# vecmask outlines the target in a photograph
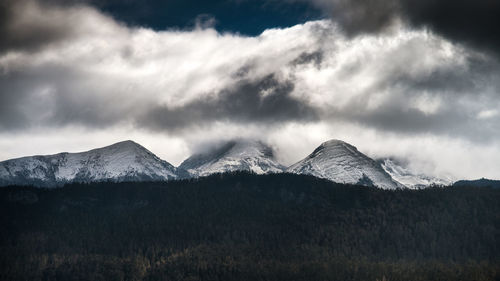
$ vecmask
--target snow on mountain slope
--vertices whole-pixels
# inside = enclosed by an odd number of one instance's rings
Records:
[[[302,160],[288,168],[287,172],[302,174],[307,174],[322,178],[328,179],[335,182],[350,184],[358,184],[368,186],[374,186],[385,189],[389,189],[404,188],[404,186],[393,180],[389,174],[385,172],[377,162],[358,151],[356,147],[339,140],[331,140],[321,144],[314,152]]]
[[[0,162],[0,185],[17,184],[30,184],[40,186],[55,186],[71,182],[122,181],[142,181],[149,180],[156,181],[178,178],[177,169],[167,162],[162,160],[145,148],[132,141],[124,141],[105,147],[79,153],[61,153],[53,155],[24,157]]]
[[[278,173],[283,171],[285,167],[275,161],[272,148],[259,141],[239,139],[227,142],[203,153],[193,155],[184,161],[178,168],[188,171],[194,177],[205,176],[216,173],[221,173],[233,171],[250,171],[258,174],[273,173]]]
[[[395,160],[389,159],[384,159],[379,161],[382,167],[393,179],[410,188],[419,189],[428,187],[434,185],[438,185],[447,186],[452,184],[454,182],[450,179],[443,179],[429,176],[414,172],[409,169],[398,164]]]

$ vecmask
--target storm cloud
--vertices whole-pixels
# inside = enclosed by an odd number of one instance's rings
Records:
[[[451,40],[479,48],[479,49],[500,55],[500,35],[497,30],[500,25],[500,2],[492,0],[480,0],[476,1],[464,0],[424,0],[420,1],[408,0],[289,0],[312,3],[322,9],[335,21],[340,24],[345,32],[352,36],[367,33],[379,33],[385,31],[399,20],[415,28],[427,28]]]
[[[18,51],[31,52],[38,51],[45,47],[54,46],[76,38],[80,38],[89,35],[95,35],[95,31],[99,29],[99,23],[114,24],[113,20],[107,18],[92,7],[80,4],[76,1],[70,1],[63,5],[64,1],[55,1],[47,0],[43,1],[29,0],[4,0],[0,2],[0,32],[1,36],[0,45],[0,54],[10,51]]]
[[[175,108],[169,108],[165,106],[160,106],[149,111],[140,120],[138,125],[157,130],[175,130],[188,128],[193,125],[202,126],[218,121],[231,122],[243,124],[256,123],[263,125],[273,125],[285,122],[310,122],[318,120],[316,109],[290,95],[294,88],[293,81],[280,81],[272,74],[254,81],[242,80],[232,87],[224,89],[213,98],[209,98],[193,101],[183,106]]]

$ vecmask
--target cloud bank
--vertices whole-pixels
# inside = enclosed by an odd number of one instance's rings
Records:
[[[499,177],[500,117],[500,65],[495,56],[456,42],[437,29],[417,28],[403,24],[392,24],[389,31],[353,36],[351,31],[345,32],[345,24],[330,20],[313,21],[287,28],[269,29],[255,37],[220,32],[208,27],[182,31],[176,30],[155,31],[145,28],[127,26],[89,6],[83,5],[57,5],[51,2],[20,1],[3,4],[1,12],[9,15],[0,22],[3,40],[0,46],[0,159],[28,154],[31,138],[47,143],[39,153],[56,152],[77,147],[60,140],[64,138],[70,142],[85,135],[92,144],[105,145],[130,135],[173,164],[180,163],[198,143],[224,137],[247,136],[259,137],[280,148],[281,157],[287,165],[303,157],[321,142],[330,138],[340,138],[357,145],[359,149],[375,157],[389,156],[407,158],[414,167],[431,174],[450,174],[456,178]],[[387,16],[381,15],[373,20],[383,26]],[[402,9],[399,3],[391,14]],[[361,22],[355,29],[363,30]]]
[[[478,0],[474,1],[466,0],[423,0],[417,1],[409,0],[287,0],[285,1],[311,3],[321,9],[335,21],[339,23],[347,34],[352,36],[362,33],[377,33],[384,32],[397,22],[403,22],[414,28],[426,28],[455,42],[463,43],[499,55],[500,45],[500,35],[497,30],[500,25],[500,2],[489,0]]]

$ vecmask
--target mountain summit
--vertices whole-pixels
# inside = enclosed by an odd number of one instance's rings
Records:
[[[307,174],[326,179],[339,183],[354,184],[369,186],[374,186],[385,189],[393,189],[405,187],[394,180],[393,180],[389,174],[375,161],[357,150],[357,148],[349,144],[339,140],[331,140],[323,143],[304,159],[289,167],[286,172],[301,174]]]
[[[221,173],[235,171],[250,171],[259,174],[283,172],[284,166],[275,161],[273,149],[259,140],[236,139],[214,147],[204,152],[193,155],[184,161],[178,168],[188,171],[194,177],[204,176],[216,173]]]
[[[155,181],[168,180],[177,178],[177,169],[166,161],[162,160],[145,148],[132,141],[123,141],[109,146],[78,153],[61,153],[53,155],[24,157],[0,162],[0,185],[18,184],[25,185],[30,184],[40,186],[59,186],[69,182],[122,181]]]

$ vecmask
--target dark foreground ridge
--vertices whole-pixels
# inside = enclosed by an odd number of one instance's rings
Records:
[[[500,189],[475,187],[431,188],[419,191],[409,190],[391,191],[338,184],[308,176],[286,174],[258,175],[236,173],[209,176],[205,178],[159,183],[115,183],[73,184],[57,189],[40,189],[28,187],[9,187],[0,189],[0,280],[288,280],[497,280],[500,276],[499,223],[500,203]]]
[[[462,180],[458,181],[453,184],[455,186],[462,186],[481,187],[500,188],[500,180],[493,180],[482,178],[481,179],[475,180]]]

